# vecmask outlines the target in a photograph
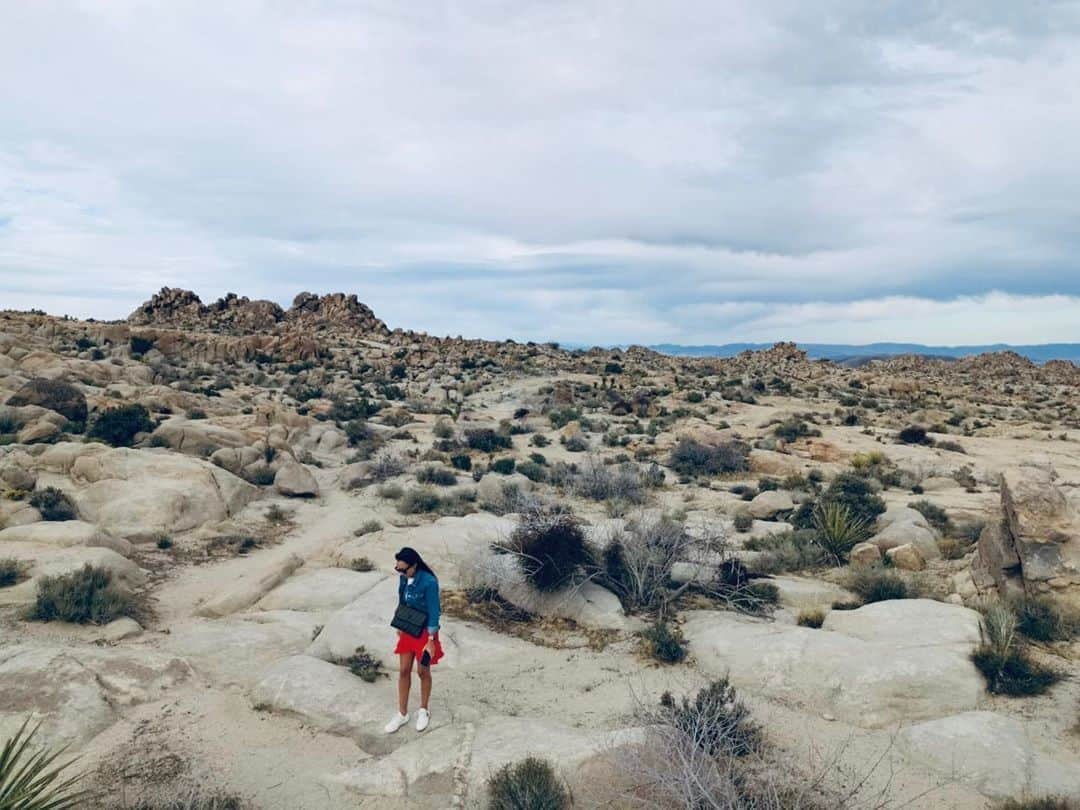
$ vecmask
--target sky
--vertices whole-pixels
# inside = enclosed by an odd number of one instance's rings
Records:
[[[334,0],[85,0],[0,3],[0,307],[100,318],[122,318],[164,285],[195,290],[207,303],[228,292],[289,304],[299,291],[355,293],[390,325],[438,335],[593,343],[715,343],[791,339],[806,342],[1036,343],[1080,340],[1080,3],[1048,0],[764,0],[365,2]]]

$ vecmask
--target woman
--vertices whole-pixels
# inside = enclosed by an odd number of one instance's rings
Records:
[[[385,733],[393,733],[409,721],[408,707],[413,661],[419,656],[418,671],[421,687],[421,706],[418,712],[416,724],[417,731],[424,731],[431,721],[428,707],[432,684],[430,666],[436,664],[444,655],[438,635],[440,612],[439,584],[435,574],[414,549],[405,546],[395,556],[395,569],[399,574],[399,601],[427,613],[427,626],[418,639],[399,630],[395,653],[399,654],[398,714],[385,725]],[[430,661],[424,665],[425,657]]]

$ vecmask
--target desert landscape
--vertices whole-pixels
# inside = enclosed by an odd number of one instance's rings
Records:
[[[164,287],[120,323],[8,310],[0,313],[0,736],[13,740],[29,719],[35,746],[77,757],[79,808],[560,808],[1059,808],[1080,803],[1080,369],[1066,361],[1037,365],[1008,351],[954,360],[906,356],[850,367],[810,359],[790,342],[728,359],[665,356],[644,348],[568,350],[552,344],[468,340],[389,328],[356,295],[299,293],[289,308],[231,294],[207,305],[194,292]],[[393,553],[412,545],[439,575],[445,657],[435,668],[430,728],[382,733],[395,708],[398,673],[390,619],[398,598]],[[547,803],[512,803],[523,788],[549,792]]]

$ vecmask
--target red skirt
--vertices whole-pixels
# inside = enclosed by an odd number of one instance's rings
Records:
[[[419,639],[398,630],[398,640],[394,652],[396,654],[414,653],[418,662],[421,658],[428,641],[429,633],[425,627]],[[435,652],[431,660],[431,665],[437,664],[444,654],[437,631],[435,637]]]

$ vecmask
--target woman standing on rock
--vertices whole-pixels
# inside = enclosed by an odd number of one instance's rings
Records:
[[[395,653],[399,654],[398,714],[385,725],[385,733],[393,733],[409,721],[408,708],[413,661],[419,656],[418,671],[421,687],[421,706],[417,714],[416,729],[423,732],[431,722],[428,706],[432,686],[431,669],[444,655],[438,635],[440,612],[439,584],[435,575],[416,550],[405,546],[395,556],[395,569],[399,574],[399,606],[394,625],[399,627],[398,620],[402,605],[412,608],[413,612],[406,611],[405,622],[413,621],[417,635],[399,629]],[[426,618],[417,620],[421,612]]]

